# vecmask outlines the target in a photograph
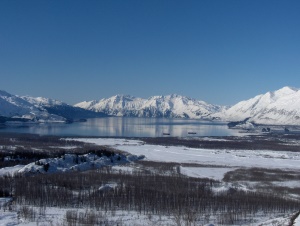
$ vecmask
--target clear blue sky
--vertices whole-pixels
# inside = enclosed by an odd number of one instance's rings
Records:
[[[194,1],[160,0],[47,0],[0,0],[0,89],[14,94],[50,97],[72,104],[85,100],[99,99],[117,94],[128,94],[144,98],[155,95],[179,94],[206,101],[210,103],[231,105],[237,102],[271,90],[275,90],[287,85],[300,88],[300,0],[281,1],[271,0],[198,0]]]

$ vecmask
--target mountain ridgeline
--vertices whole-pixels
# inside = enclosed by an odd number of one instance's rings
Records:
[[[85,109],[97,112],[103,112],[109,115],[131,117],[154,117],[177,118],[209,119],[211,119],[212,114],[220,111],[223,108],[220,106],[209,104],[205,102],[174,94],[175,95],[161,96],[154,96],[147,99],[138,98],[126,95],[117,95],[106,99],[102,99],[98,101],[87,101],[76,104],[75,106]]]
[[[81,102],[72,106],[56,100],[40,97],[19,96],[10,94],[4,91],[0,91],[0,122],[14,121],[47,122],[66,122],[83,119],[109,116],[130,117],[149,117],[182,118],[229,121],[246,121],[249,123],[271,125],[300,125],[300,90],[295,88],[288,87],[284,87],[276,91],[258,95],[248,100],[242,101],[230,107],[220,106],[207,103],[206,102],[179,95],[155,96],[146,99],[125,95],[118,95],[108,98],[98,100]]]

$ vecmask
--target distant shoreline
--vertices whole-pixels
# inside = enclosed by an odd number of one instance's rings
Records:
[[[300,141],[300,134],[251,134],[243,136],[210,136],[188,137],[141,137],[101,136],[80,136],[72,135],[74,136],[43,135],[28,133],[18,133],[0,132],[1,137],[14,138],[23,137],[33,138],[42,137],[69,138],[94,138],[117,139],[136,140],[140,140],[148,144],[154,145],[169,146],[181,146],[193,148],[210,149],[217,149],[240,150],[259,150],[286,151],[299,152],[299,145],[296,144]]]

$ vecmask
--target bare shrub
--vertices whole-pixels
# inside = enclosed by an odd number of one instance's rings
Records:
[[[68,226],[85,225],[91,225],[89,226],[96,225],[108,225],[108,221],[107,220],[100,212],[96,212],[92,210],[86,210],[86,212],[80,212],[72,210],[67,210],[65,216],[65,220]]]
[[[36,213],[34,209],[27,206],[22,206],[19,211],[19,215],[20,217],[26,219],[24,220],[35,221],[36,219]]]

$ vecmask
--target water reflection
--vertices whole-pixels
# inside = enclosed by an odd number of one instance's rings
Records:
[[[220,136],[237,135],[237,131],[231,130],[228,129],[225,123],[195,120],[185,119],[174,119],[152,118],[132,118],[111,117],[107,118],[88,119],[87,122],[68,124],[46,124],[34,125],[1,127],[0,131],[4,132],[8,132],[31,133],[45,135],[60,135],[69,136],[73,135],[82,136],[105,136],[128,137],[160,137],[165,135],[163,134],[170,134],[170,136],[182,137],[193,136]]]

